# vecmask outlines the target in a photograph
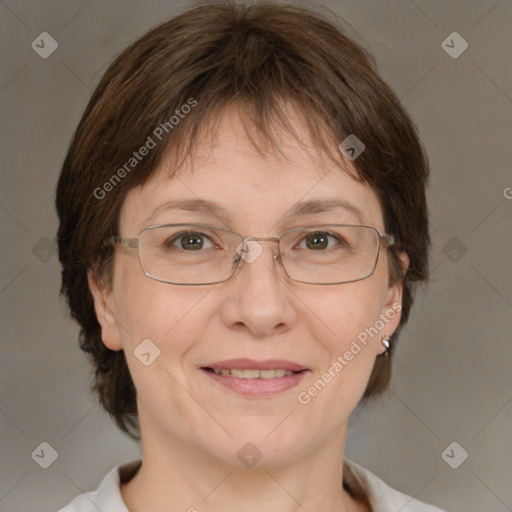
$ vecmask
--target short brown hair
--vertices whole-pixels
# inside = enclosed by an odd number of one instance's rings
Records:
[[[401,322],[393,338],[394,346],[399,330],[408,319],[413,301],[413,286],[428,279],[428,252],[430,243],[425,190],[429,172],[428,162],[414,125],[396,95],[380,77],[371,54],[347,36],[328,17],[300,7],[266,2],[244,4],[230,0],[195,7],[156,27],[125,49],[110,65],[90,99],[71,142],[57,185],[56,206],[59,219],[58,246],[62,272],[61,293],[66,296],[72,316],[80,324],[80,347],[88,354],[95,373],[91,389],[122,431],[140,440],[135,388],[122,351],[112,351],[103,344],[87,279],[88,269],[95,269],[108,287],[114,250],[103,242],[117,233],[120,208],[129,190],[148,181],[165,155],[181,161],[192,155],[194,141],[206,123],[219,118],[224,107],[235,101],[260,138],[276,150],[278,128],[293,132],[282,105],[289,101],[303,114],[312,142],[339,164],[343,158],[337,144],[354,133],[367,147],[353,163],[359,174],[354,178],[370,185],[382,204],[386,232],[398,235],[398,245],[389,247],[390,285],[403,279],[404,287]],[[391,356],[378,357],[363,398],[375,397],[387,387],[390,377]],[[155,136],[156,127],[162,128],[158,142],[141,160],[131,161],[133,154]],[[175,124],[169,121],[176,111],[195,101],[194,107]],[[406,251],[411,262],[404,277],[400,267],[399,251]]]

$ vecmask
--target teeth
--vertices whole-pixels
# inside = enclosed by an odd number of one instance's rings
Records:
[[[251,379],[270,379],[293,375],[295,372],[288,370],[283,369],[269,370],[247,369],[214,369],[214,372],[218,375],[230,375],[234,377],[240,378]]]
[[[250,369],[244,369],[242,372],[242,377],[248,379],[255,379],[259,377],[260,376],[260,372],[258,370]],[[241,376],[239,375],[234,375],[237,376]]]

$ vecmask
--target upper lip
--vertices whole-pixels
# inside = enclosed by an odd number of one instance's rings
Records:
[[[297,372],[299,371],[309,369],[301,365],[290,361],[282,360],[268,360],[260,361],[244,358],[237,359],[231,359],[208,364],[202,368],[223,369],[251,369],[270,370],[283,369]]]

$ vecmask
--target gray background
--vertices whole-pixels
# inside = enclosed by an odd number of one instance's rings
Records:
[[[511,326],[512,301],[511,244],[512,182],[510,145],[512,130],[512,4],[511,0],[450,1],[438,0],[328,1],[324,4],[349,21],[376,58],[381,72],[403,101],[418,126],[431,162],[432,176],[429,192],[433,241],[432,280],[426,293],[419,293],[414,313],[397,352],[392,389],[383,399],[355,416],[349,431],[347,456],[384,478],[391,486],[451,511],[501,512],[512,509],[512,417]],[[182,10],[190,2],[97,0],[76,1],[0,0],[0,106],[1,110],[0,255],[1,388],[0,405],[0,511],[54,511],[80,492],[94,489],[114,464],[140,456],[137,445],[118,432],[87,391],[90,379],[88,364],[77,345],[77,330],[59,296],[59,267],[52,242],[57,226],[53,205],[55,183],[70,137],[92,91],[113,56],[149,28]],[[60,46],[48,59],[42,59],[30,46],[42,31],[49,32]],[[58,452],[58,459],[47,469],[42,469],[30,455],[45,440]],[[470,44],[467,50],[455,60],[440,45],[455,30]],[[455,470],[440,455],[454,440],[469,453],[468,459]],[[452,464],[460,460],[462,447],[449,452]]]

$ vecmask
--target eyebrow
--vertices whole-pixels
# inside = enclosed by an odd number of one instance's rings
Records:
[[[327,213],[340,209],[348,211],[357,217],[358,221],[362,224],[366,224],[366,217],[360,209],[348,201],[343,199],[316,199],[296,203],[290,210],[283,215],[282,219],[288,219],[301,216],[322,213]],[[156,207],[146,219],[143,224],[148,222],[155,218],[158,214],[169,211],[177,210],[208,214],[226,220],[230,218],[229,212],[219,204],[205,199],[193,198],[195,199],[172,200]]]
[[[363,224],[365,223],[365,216],[361,210],[347,200],[339,199],[333,199],[329,200],[310,200],[298,203],[290,210],[285,214],[284,218],[287,218],[304,215],[330,212],[334,210],[341,209],[346,210],[356,216],[359,221]]]
[[[224,219],[229,219],[229,213],[221,206],[215,202],[203,199],[195,198],[196,199],[172,200],[167,202],[157,207],[151,212],[150,216],[145,219],[142,224],[149,222],[161,213],[169,211],[178,210],[209,214]]]

